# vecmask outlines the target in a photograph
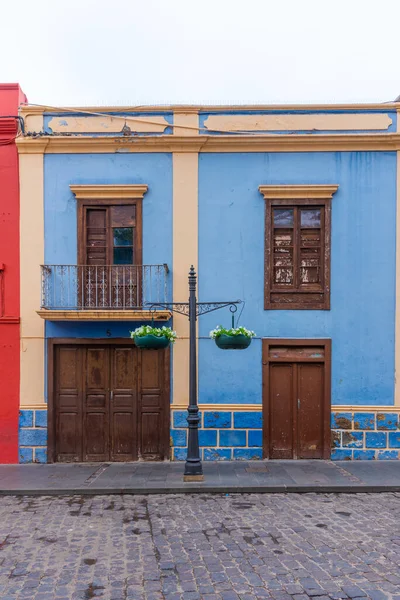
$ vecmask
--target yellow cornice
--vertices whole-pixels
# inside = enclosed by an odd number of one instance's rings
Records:
[[[207,153],[224,152],[295,152],[306,151],[310,152],[333,151],[395,151],[400,150],[400,132],[381,134],[312,134],[290,135],[282,134],[224,135],[189,135],[185,136],[173,135],[123,137],[117,136],[60,136],[22,137],[17,139],[17,145],[19,153],[112,153],[147,152],[203,152]]]
[[[43,105],[39,106],[33,105],[21,105],[20,110],[21,116],[28,114],[58,113],[77,112],[97,112],[101,113],[108,112],[128,112],[141,113],[156,112],[160,113],[169,112],[181,112],[185,113],[194,112],[211,112],[250,111],[256,113],[262,111],[322,111],[364,110],[379,111],[383,112],[391,110],[399,110],[400,102],[389,102],[387,103],[376,103],[362,104],[358,103],[340,104],[284,104],[262,105],[163,105],[159,106],[155,105],[143,106],[106,106],[64,107],[52,107]]]
[[[310,185],[260,185],[259,190],[265,199],[279,199],[288,198],[292,199],[313,198],[321,199],[324,198],[332,198],[333,194],[337,191],[339,185]]]
[[[77,310],[51,310],[43,309],[35,312],[43,319],[53,321],[142,321],[149,320],[160,321],[168,321],[172,315],[170,311],[166,310],[149,311],[143,310],[85,310],[81,311]]]
[[[113,198],[139,199],[143,198],[148,189],[148,185],[132,184],[122,184],[117,185],[113,184],[105,185],[82,185],[70,185],[71,190],[77,199],[115,199]]]

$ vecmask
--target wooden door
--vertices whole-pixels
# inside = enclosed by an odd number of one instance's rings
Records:
[[[330,454],[330,340],[263,340],[263,414],[264,420],[263,435],[264,457],[274,459],[314,459],[329,458]]]
[[[54,362],[54,372],[49,374],[49,460],[67,462],[90,462],[148,460],[161,460],[169,457],[169,351],[139,351],[131,342],[124,340],[117,344],[110,340],[86,344],[77,340],[75,344],[49,343],[49,372]]]

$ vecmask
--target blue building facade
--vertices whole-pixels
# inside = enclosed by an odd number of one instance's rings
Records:
[[[236,321],[257,333],[249,348],[243,351],[220,351],[208,333],[218,325],[230,327],[231,315],[228,309],[203,315],[198,321],[198,393],[201,416],[200,449],[202,460],[281,458],[398,459],[400,444],[400,393],[395,384],[395,366],[400,354],[396,337],[397,233],[399,138],[397,131],[397,105],[349,107],[212,107],[206,110],[195,107],[146,108],[145,112],[111,109],[59,113],[25,109],[26,133],[20,142],[22,191],[28,184],[34,165],[42,165],[29,201],[21,197],[22,218],[40,223],[31,243],[21,241],[21,283],[33,290],[22,311],[22,346],[28,349],[21,361],[20,462],[55,460],[88,460],[97,453],[75,454],[67,448],[74,431],[79,431],[78,447],[85,448],[85,428],[100,427],[99,413],[94,417],[81,398],[81,409],[65,409],[74,394],[72,383],[59,383],[67,367],[57,366],[58,354],[73,348],[125,348],[129,343],[129,330],[155,319],[176,329],[179,339],[163,360],[163,383],[159,358],[144,358],[137,376],[142,383],[137,387],[139,429],[128,434],[140,437],[137,453],[122,452],[122,460],[157,458],[184,460],[187,452],[188,334],[186,318],[163,310],[152,314],[148,308],[154,303],[187,301],[187,273],[192,263],[199,273],[198,301],[242,300]],[[100,269],[120,263],[92,256],[108,243],[89,236],[100,235],[99,219],[107,213],[114,239],[109,256],[117,256],[116,233],[127,221],[115,221],[113,206],[133,206],[137,201],[135,229],[141,241],[122,270],[107,271],[107,287],[91,280]],[[68,373],[82,369],[82,382],[90,379],[89,353],[67,361]],[[169,428],[166,452],[156,450],[155,429]],[[39,368],[43,383],[30,389],[25,384]],[[101,417],[102,428],[113,428],[109,406]],[[113,460],[111,434],[108,450],[99,450],[99,460]],[[126,302],[127,295],[140,288],[141,302]],[[31,328],[41,355],[29,349]],[[133,280],[131,265],[140,265],[140,279]],[[75,393],[93,397],[94,384],[87,383],[86,392]],[[34,135],[31,127],[41,121],[42,135]],[[41,305],[36,294],[41,264]],[[158,393],[155,412],[148,407]],[[78,302],[93,293],[97,300]],[[89,259],[94,267],[82,271]]]

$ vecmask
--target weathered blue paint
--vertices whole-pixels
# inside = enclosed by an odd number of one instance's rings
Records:
[[[47,463],[47,449],[45,448],[36,448],[35,451],[35,462],[40,463]]]
[[[234,427],[237,428],[256,429],[262,427],[262,412],[234,412]]]
[[[346,413],[331,413],[331,428],[334,429],[338,428],[339,429],[352,429],[352,413]]]
[[[119,113],[111,112],[106,114],[110,116],[116,115],[119,116],[134,117],[139,119],[144,118],[149,118],[156,116],[162,116],[169,125],[165,129],[163,132],[135,132],[135,121],[127,119],[126,124],[134,133],[132,136],[156,136],[173,134],[173,113],[167,113],[155,112],[149,113],[137,113],[132,112],[128,113]],[[83,113],[59,113],[55,116],[54,113],[44,113],[44,124],[43,128],[44,132],[52,134],[53,130],[49,125],[50,121],[55,118],[59,121],[59,125],[67,127],[69,120],[78,117],[90,117],[94,116]],[[124,127],[125,123],[122,118],[118,124],[119,132],[109,132],[106,130],[94,133],[88,133],[80,132],[79,135],[87,135],[92,137],[123,136],[122,128]],[[73,133],[69,135],[75,135]]]
[[[378,452],[378,460],[397,460],[399,457],[399,453],[398,451],[388,450],[383,450]]]
[[[215,411],[211,412],[204,412],[204,428],[230,428],[232,425],[232,413],[228,412],[222,412]]]
[[[178,461],[185,461],[187,456],[187,448],[184,448],[179,447],[175,448],[174,449],[174,459]]]
[[[237,460],[258,460],[262,459],[262,452],[261,448],[233,448],[233,458]]]
[[[221,430],[219,436],[219,440],[220,446],[224,447],[231,446],[233,447],[238,446],[246,446],[246,431],[242,430]]]
[[[187,411],[173,411],[173,426],[177,428],[186,428],[188,427],[187,416],[188,415]]]
[[[215,430],[199,430],[199,445],[202,447],[208,446],[213,447],[217,445],[217,431]]]
[[[356,448],[363,447],[364,439],[364,432],[358,431],[344,431],[342,434],[342,443],[343,447],[352,448]]]
[[[262,445],[262,430],[249,430],[248,433],[248,446],[251,447],[261,447]]]
[[[389,448],[400,448],[400,432],[389,432]]]
[[[24,410],[20,410],[19,417],[19,426],[20,428],[27,427],[33,427],[33,410],[26,410],[22,409]]]
[[[377,429],[380,430],[397,430],[399,421],[398,418],[398,414],[394,413],[378,413],[376,417]]]
[[[332,450],[331,457],[332,460],[351,460],[352,458],[352,450],[342,449],[338,449],[336,448]]]
[[[375,451],[373,450],[354,450],[353,453],[353,460],[374,460],[375,458]]]
[[[387,434],[384,432],[371,432],[367,431],[365,435],[366,443],[365,441],[366,448],[387,448]]]
[[[35,427],[38,428],[46,428],[47,426],[47,410],[36,410],[35,413]]]
[[[185,430],[171,430],[171,436],[172,444],[174,447],[179,446],[187,446],[187,431]]]
[[[232,449],[212,448],[205,448],[204,451],[204,461],[227,460],[232,460]]]
[[[19,462],[22,463],[32,463],[33,461],[33,448],[28,448],[20,447],[19,452]]]
[[[47,443],[47,429],[21,429],[19,439],[20,446],[45,446]]]
[[[255,330],[259,337],[332,338],[332,404],[393,405],[394,382],[395,250],[396,178],[396,154],[392,152],[330,152],[326,153],[299,153],[199,154],[199,297],[200,301],[242,299],[246,302],[240,323]],[[281,310],[263,311],[264,238],[264,201],[258,190],[259,184],[340,184],[332,203],[331,311]],[[199,345],[200,401],[214,403],[252,403],[261,401],[261,340],[254,340],[248,351],[220,351],[211,340],[202,339]],[[203,316],[199,321],[200,335],[205,337],[216,324],[230,325],[230,315],[228,310]]]
[[[375,429],[375,413],[354,413],[354,429],[359,430],[371,430]]]

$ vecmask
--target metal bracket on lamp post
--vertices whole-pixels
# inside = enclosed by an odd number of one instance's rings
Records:
[[[153,307],[165,308],[188,317],[190,326],[189,337],[190,344],[189,375],[189,398],[188,415],[187,419],[188,423],[188,447],[184,473],[184,481],[204,481],[202,462],[200,457],[198,432],[200,420],[197,397],[197,368],[196,345],[196,321],[198,316],[226,307],[235,307],[243,302],[240,300],[225,302],[197,302],[196,294],[197,276],[193,264],[190,268],[188,280],[189,284],[189,301],[184,303],[180,302],[162,303],[151,303],[150,311]]]

